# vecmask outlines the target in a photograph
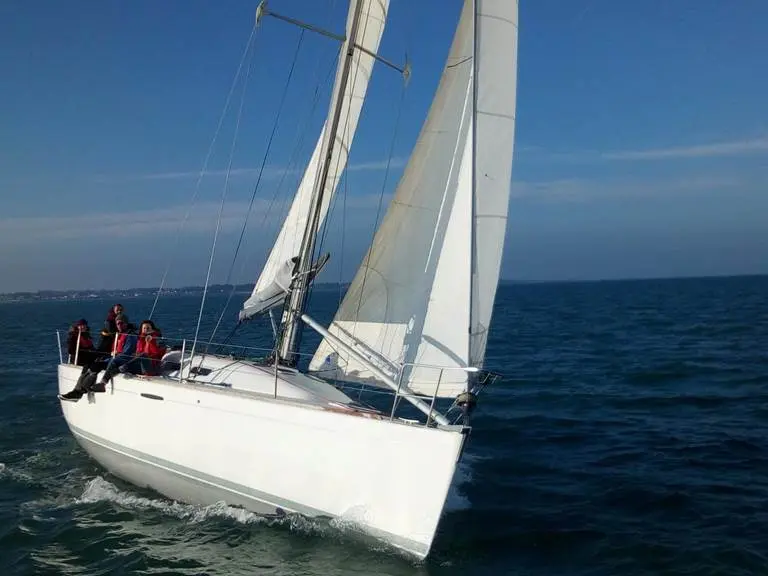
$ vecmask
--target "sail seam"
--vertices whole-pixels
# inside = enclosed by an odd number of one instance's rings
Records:
[[[515,121],[516,118],[515,115],[501,113],[488,111],[484,111],[479,109],[476,111],[476,115],[479,115],[504,119]]]
[[[486,18],[490,20],[494,20],[503,22],[512,26],[516,29],[518,29],[518,24],[514,21],[510,19],[495,15],[489,14],[478,13],[478,17]]]

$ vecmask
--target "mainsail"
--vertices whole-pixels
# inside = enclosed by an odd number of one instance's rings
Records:
[[[346,39],[342,48],[343,54],[350,43],[361,48],[354,51],[353,60],[346,89],[338,96],[342,99],[339,127],[332,150],[332,158],[320,209],[320,223],[324,219],[346,165],[350,148],[352,144],[375,60],[372,54],[376,54],[384,29],[390,0],[351,0],[346,27]],[[287,216],[250,297],[244,303],[240,318],[244,319],[265,311],[281,303],[287,294],[293,270],[293,259],[298,256],[304,230],[307,225],[313,190],[322,160],[321,151],[327,135],[328,119],[326,119]],[[358,2],[361,3],[361,20],[354,38],[349,38],[352,21]],[[335,84],[340,83],[342,64],[340,59],[336,72]]]
[[[488,330],[498,281],[506,226],[512,164],[517,82],[517,27],[518,9],[516,0],[465,0],[448,58],[432,105],[393,199],[367,253],[328,331],[356,350],[395,381],[402,365],[402,384],[414,392],[451,398],[467,389],[468,367],[479,368],[483,364]],[[323,339],[309,366],[321,376],[342,380],[381,384],[366,365]],[[431,366],[456,368],[446,371]]]

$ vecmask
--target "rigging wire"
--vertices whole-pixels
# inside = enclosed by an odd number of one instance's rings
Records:
[[[196,347],[209,284],[210,280],[217,242],[221,226],[222,216],[229,185],[234,154],[242,118],[242,115],[254,51],[251,50],[244,80],[234,131],[223,189],[217,217],[217,221],[212,244],[206,276],[192,348],[191,354],[194,358],[194,352]]]
[[[294,196],[285,200],[279,208],[279,214],[277,220],[283,222],[286,220],[292,207],[296,192],[294,192]],[[293,241],[295,247],[295,242],[301,238],[289,238],[284,234],[281,240],[280,235],[281,229],[278,229],[273,242],[273,251],[277,249],[280,253],[288,240]],[[339,50],[334,58],[331,62],[324,84],[329,84],[332,75],[338,66],[338,61],[341,56],[341,50]],[[319,101],[319,83],[315,93],[315,99],[311,113],[307,120],[307,124]],[[297,191],[306,175],[307,167],[305,167],[301,178],[295,183]],[[301,136],[301,142],[297,144],[296,153],[299,149],[302,144],[307,132],[305,129]],[[298,164],[300,158],[296,157],[294,162]],[[323,127],[325,127],[327,119],[323,122]],[[276,244],[279,239],[281,244]]]
[[[407,87],[407,83],[403,81],[401,88],[396,111],[396,117],[393,132],[391,137],[383,181],[380,192],[372,234],[370,246],[365,258],[364,266],[363,287],[364,287],[371,255],[371,250],[380,219],[383,203],[384,194],[388,183],[395,146],[399,132]],[[362,290],[361,290],[357,308],[354,318],[358,319],[362,298]],[[326,341],[327,344],[339,354],[343,354],[343,351],[337,350],[331,343]],[[321,249],[325,238],[326,228],[319,244]],[[342,287],[340,284],[339,289],[339,298],[341,304],[342,300]],[[364,387],[364,384],[358,395],[358,399],[361,397]],[[346,209],[346,189],[345,187],[344,206]],[[411,43],[407,39],[406,47]],[[410,34],[406,34],[409,39]]]
[[[317,260],[322,252],[322,250],[330,225],[331,220],[337,201],[337,194],[334,194],[327,212],[325,221],[320,239],[315,248],[315,252],[312,256],[313,260]],[[347,153],[343,174],[345,184],[344,193],[345,191],[343,208],[346,209],[346,189],[348,181],[349,141],[349,114],[347,114],[342,132],[342,144]],[[362,58],[362,52],[358,50],[357,57],[357,63],[351,83],[349,83],[348,110],[351,109],[354,91],[360,71],[360,62]],[[361,40],[365,38],[370,18],[371,4],[368,4],[368,11],[365,16],[365,22],[363,26],[362,33],[359,37]],[[339,165],[341,162],[341,155],[339,154],[336,159],[336,163],[334,167],[334,178],[338,177]],[[308,286],[307,307],[314,290],[314,281]],[[345,223],[345,216],[343,212],[342,217],[342,238],[344,234],[343,227]],[[375,64],[375,59],[371,67],[371,72]],[[338,187],[338,182],[334,187]]]
[[[287,94],[293,75],[303,41],[305,30],[302,28],[294,53],[292,64],[282,92],[280,103],[278,109],[267,144],[266,150],[260,167],[256,183],[250,198],[249,204],[230,268],[224,285],[229,284],[236,260],[238,256],[244,237],[248,221],[263,174],[286,99]],[[235,287],[233,286],[226,302],[210,337],[208,344],[211,344],[219,327],[234,294]]]
[[[344,267],[344,253],[345,247],[346,225],[347,202],[348,194],[348,176],[345,172],[343,194],[342,217],[340,248],[339,252],[340,256],[338,287],[338,299],[337,310],[341,306],[343,298],[343,290],[342,286]]]
[[[293,203],[289,197],[283,203],[278,203],[277,199],[281,192],[287,176],[292,173],[299,173],[298,166],[300,160],[299,153],[303,146],[308,130],[301,128],[308,125],[316,110],[319,102],[320,90],[323,85],[327,84],[337,66],[339,52],[335,55],[323,80],[318,79],[322,61],[321,53],[319,52],[313,72],[311,84],[314,84],[314,92],[310,109],[308,114],[304,121],[298,125],[291,153],[285,168],[282,172],[278,183],[261,221],[260,227],[263,227],[271,215],[276,204],[279,205],[275,222],[284,222]],[[277,248],[276,243],[281,232],[282,227],[278,226],[275,232],[275,236],[271,242],[273,253]],[[224,341],[227,342],[233,337],[241,323],[238,320]],[[329,6],[326,14],[332,14],[338,0],[328,0]],[[223,317],[234,293],[234,285],[222,313]],[[248,261],[247,255],[241,263],[239,273],[242,274]],[[231,269],[235,266],[236,257],[232,260]],[[301,179],[294,184],[297,189],[300,185]],[[284,236],[281,245],[286,241]],[[269,259],[269,255],[265,264],[265,266]],[[272,324],[274,331],[274,320]]]
[[[151,319],[157,306],[158,302],[166,281],[173,259],[178,248],[179,240],[182,232],[190,216],[192,208],[195,206],[200,190],[200,186],[203,176],[207,173],[207,168],[221,129],[244,64],[249,53],[256,34],[257,27],[255,24],[251,31],[229,91],[225,101],[224,107],[219,117],[212,141],[211,142],[204,158],[203,165],[198,175],[190,205],[176,234],[173,248],[167,262],[166,267],[160,285],[158,289],[148,318]]]
[[[321,80],[319,72],[321,60],[319,57],[313,75],[316,80],[311,108],[304,122],[299,124],[289,160],[283,172],[261,221],[259,227],[263,226],[271,214],[284,183],[288,174],[295,170],[294,165],[299,163],[299,152],[302,147],[308,131],[303,128],[309,121],[316,111],[319,100],[321,86],[327,84],[335,68],[337,57],[331,61],[329,69]],[[227,310],[235,291],[235,286],[232,286],[228,299],[222,310],[217,326],[218,328]],[[227,344],[237,331],[240,323],[236,323],[222,343]],[[230,278],[236,263],[240,242],[233,258],[228,275],[228,279]],[[243,259],[240,269],[241,274],[244,270],[247,258]],[[248,214],[243,225],[243,234],[247,224]],[[216,328],[211,336],[210,346],[215,335]]]
[[[338,55],[330,63],[329,68],[323,80],[317,80],[319,76],[320,59],[318,61],[314,76],[317,81],[315,86],[312,105],[304,122],[299,125],[295,139],[293,149],[289,157],[289,161],[274,192],[267,209],[261,221],[261,227],[267,221],[273,209],[288,174],[297,170],[295,166],[300,162],[299,153],[302,148],[308,132],[303,126],[308,124],[318,106],[321,86],[329,83],[331,76],[335,69]],[[238,329],[241,323],[236,323],[222,342],[222,346],[228,344]],[[283,209],[292,202],[284,202],[276,221],[284,221],[286,216]],[[241,264],[240,273],[244,270],[247,258]],[[222,315],[227,310],[225,306]],[[236,263],[233,259],[232,267]],[[230,298],[234,293],[234,286]],[[273,245],[277,238],[272,241]]]
[[[323,82],[318,79],[321,60],[319,56],[313,74],[316,81],[311,109],[304,123],[299,125],[294,141],[294,145],[287,164],[263,217],[261,225],[265,223],[271,213],[288,174],[293,170],[293,166],[299,163],[299,151],[303,145],[307,131],[300,128],[304,124],[308,124],[316,109],[319,101],[320,89],[323,84],[327,84],[336,66],[340,54],[338,52],[331,64]],[[234,285],[222,310],[221,315],[217,323],[217,329],[227,309],[236,290]],[[224,340],[221,346],[226,345],[236,333],[240,325],[239,321],[232,328]],[[228,273],[229,278],[235,265],[238,251],[241,246],[239,242]],[[332,12],[338,0],[330,0],[330,5],[328,13]],[[282,222],[288,216],[282,213],[277,220]],[[243,273],[247,257],[241,264],[240,272]],[[284,206],[290,208],[291,202],[286,202]],[[244,230],[247,223],[248,214],[245,219]],[[211,337],[211,341],[215,334],[215,330]],[[280,228],[276,233],[279,237]],[[277,339],[274,344],[277,346]],[[210,347],[211,342],[207,343]],[[277,239],[275,238],[273,245]]]

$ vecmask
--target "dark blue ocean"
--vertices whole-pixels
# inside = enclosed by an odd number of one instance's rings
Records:
[[[388,550],[370,548],[331,523],[295,518],[270,522],[224,505],[203,508],[177,503],[119,481],[95,465],[69,436],[56,395],[57,330],[84,315],[97,328],[111,302],[103,301],[0,304],[0,387],[0,575],[42,574],[389,575],[731,575],[768,574],[768,277],[510,285],[499,289],[487,364],[507,377],[483,394],[473,422],[474,429],[430,558],[419,564]],[[199,298],[163,297],[155,317],[168,337],[194,333]],[[339,299],[337,291],[317,291],[312,299],[315,315],[327,321]],[[227,298],[215,295],[206,308],[202,334],[208,336]],[[262,323],[248,325],[236,338],[247,343],[264,343],[270,329]],[[132,321],[147,315],[152,299],[123,300]],[[225,337],[244,295],[236,295],[219,331]]]

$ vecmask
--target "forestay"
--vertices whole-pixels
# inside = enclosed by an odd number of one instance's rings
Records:
[[[312,195],[322,160],[320,156],[327,133],[328,118],[326,119],[287,216],[250,297],[246,301],[240,314],[241,319],[253,316],[281,303],[289,288],[293,266],[292,259],[298,255],[310,208]],[[332,151],[330,167],[320,210],[320,223],[324,219],[346,165],[375,61],[374,57],[360,49],[355,49],[347,88],[339,95],[342,99],[339,127]],[[377,53],[386,22],[389,0],[352,0],[349,7],[346,28],[347,39],[342,47],[342,53],[346,52],[350,41],[373,54]],[[349,38],[352,21],[358,2],[362,2],[361,21],[354,39]],[[335,85],[340,82],[342,68],[340,59],[336,72]],[[335,109],[332,103],[330,110]]]
[[[517,31],[517,2],[513,0],[465,0],[448,58],[432,105],[393,199],[369,249],[328,331],[367,355],[369,360],[397,380],[400,365],[403,369],[403,385],[418,393],[452,398],[467,388],[468,373],[460,368],[482,367],[503,248],[512,164],[516,91]],[[323,377],[380,384],[365,365],[322,341],[309,367]],[[454,367],[445,371],[421,365]],[[477,91],[473,86],[473,73],[478,77]]]

